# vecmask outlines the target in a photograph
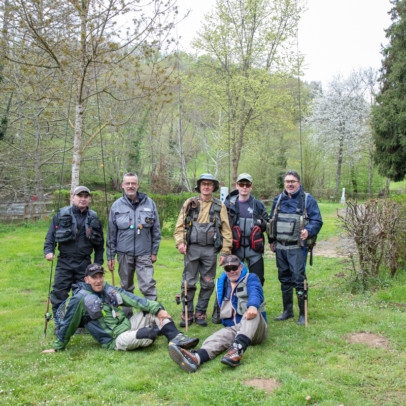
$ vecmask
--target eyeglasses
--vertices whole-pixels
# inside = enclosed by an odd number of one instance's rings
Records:
[[[203,186],[213,186],[214,184],[214,183],[210,181],[211,182],[201,182],[200,185]]]
[[[224,268],[225,272],[237,271],[239,267],[240,266],[229,266]]]
[[[239,186],[243,188],[243,187],[247,187],[248,188],[252,186],[252,183],[250,182],[239,182],[237,183],[238,185]]]
[[[284,183],[289,184],[293,184],[299,182],[296,180],[285,180]]]

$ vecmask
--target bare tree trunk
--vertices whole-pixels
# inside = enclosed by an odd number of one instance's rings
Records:
[[[80,101],[78,96],[78,100],[76,101],[75,118],[75,123],[74,140],[72,160],[71,185],[71,192],[73,193],[74,189],[79,185],[80,175],[81,153],[81,145],[83,126],[83,119],[84,109],[83,102]]]
[[[337,167],[336,182],[334,195],[336,196],[338,192],[339,186],[340,184],[341,170],[343,159],[344,136],[345,135],[341,135],[340,137],[339,150],[337,163]]]
[[[34,135],[35,143],[35,147],[33,159],[34,163],[35,188],[35,193],[39,201],[44,201],[44,194],[42,178],[41,151],[41,126],[40,122],[41,108],[37,103],[36,107],[35,130]]]
[[[372,136],[370,141],[369,158],[369,188],[368,190],[369,196],[371,199],[372,193],[372,174],[373,156],[373,139]]]

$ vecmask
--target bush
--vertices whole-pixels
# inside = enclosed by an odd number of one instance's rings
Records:
[[[390,199],[371,199],[362,204],[358,204],[357,201],[348,201],[345,216],[338,215],[344,233],[355,242],[354,246],[349,248],[346,253],[351,259],[353,275],[353,282],[360,283],[364,290],[385,271],[389,269],[392,278],[405,264],[406,260],[405,246],[406,242],[406,208],[403,200],[399,197]]]

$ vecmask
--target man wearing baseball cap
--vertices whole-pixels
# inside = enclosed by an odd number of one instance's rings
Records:
[[[112,286],[104,281],[104,270],[101,265],[94,263],[86,267],[84,282],[78,282],[78,287],[70,300],[64,317],[52,349],[44,350],[43,353],[49,353],[64,350],[73,334],[82,323],[97,342],[101,344],[103,348],[125,351],[133,350],[151,345],[159,334],[164,335],[170,344],[179,346],[183,348],[194,348],[200,339],[187,337],[178,331],[170,316],[160,303],[137,296],[120,288]],[[121,306],[133,307],[137,311],[128,319]]]
[[[259,200],[254,198],[251,193],[253,185],[253,181],[251,175],[247,173],[242,173],[237,177],[236,186],[236,190],[232,191],[226,198],[224,203],[227,209],[230,227],[233,235],[233,244],[232,253],[238,257],[242,261],[246,261],[250,273],[256,274],[263,286],[265,280],[264,275],[264,262],[263,258],[265,243],[264,233],[266,229],[269,217],[265,205]]]
[[[224,327],[207,338],[200,349],[193,351],[188,351],[174,344],[168,346],[170,357],[184,370],[188,372],[195,372],[199,365],[212,359],[228,349],[227,353],[222,357],[221,362],[234,368],[239,365],[243,355],[249,345],[261,344],[267,337],[268,330],[266,318],[264,294],[261,283],[256,275],[248,273],[246,267],[236,255],[228,255],[224,260],[222,265],[224,270],[217,282],[217,298],[220,308],[220,316]]]
[[[45,258],[49,261],[53,261],[55,257],[55,250],[57,243],[59,252],[55,272],[54,282],[52,287],[51,298],[53,312],[54,316],[60,304],[68,298],[72,285],[83,281],[85,274],[86,267],[91,263],[91,255],[94,250],[94,261],[99,264],[103,264],[104,241],[102,225],[95,211],[89,209],[90,191],[86,186],[77,186],[71,196],[72,205],[60,209],[53,219],[45,239],[44,250]],[[55,317],[55,334],[59,327]]]

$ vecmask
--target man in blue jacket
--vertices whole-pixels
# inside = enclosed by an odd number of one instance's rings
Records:
[[[248,272],[245,266],[236,255],[228,255],[222,264],[224,270],[216,284],[217,298],[220,308],[220,315],[224,328],[216,332],[206,339],[201,348],[195,351],[188,351],[173,343],[168,346],[169,355],[182,369],[188,372],[195,372],[200,364],[213,359],[221,353],[228,349],[227,353],[222,357],[221,362],[232,367],[239,366],[244,353],[249,345],[261,344],[267,337],[268,330],[266,318],[264,294],[261,283],[256,275]]]
[[[323,224],[319,208],[315,199],[309,194],[304,192],[301,185],[299,174],[295,171],[288,171],[284,176],[285,190],[275,198],[271,212],[270,249],[276,253],[276,262],[278,270],[278,276],[281,286],[283,305],[283,313],[274,320],[281,321],[294,317],[293,308],[293,289],[295,287],[300,314],[297,324],[305,324],[304,303],[306,293],[304,289],[305,269],[303,250],[303,244],[307,244],[317,236]]]
[[[135,287],[134,282],[134,275],[136,271],[139,289],[146,299],[157,300],[156,281],[153,277],[154,271],[153,265],[156,261],[161,238],[160,222],[154,201],[145,194],[138,191],[139,185],[138,176],[134,173],[126,173],[123,178],[122,187],[124,191],[123,196],[114,202],[111,208],[109,217],[107,243],[107,251],[108,267],[110,271],[114,271],[116,254],[119,265],[120,284],[123,289],[132,293]],[[130,309],[124,309],[125,313],[131,314]]]

